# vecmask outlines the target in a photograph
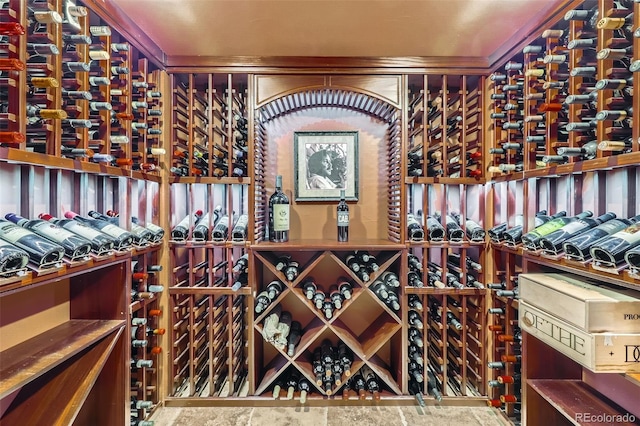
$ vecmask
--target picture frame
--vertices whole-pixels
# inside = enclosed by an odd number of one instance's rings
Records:
[[[340,190],[345,189],[345,200],[358,201],[358,174],[359,170],[358,159],[358,131],[300,131],[294,133],[294,189],[295,201],[336,201],[340,199]]]

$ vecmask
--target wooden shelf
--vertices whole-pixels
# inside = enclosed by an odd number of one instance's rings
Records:
[[[360,240],[354,239],[344,243],[328,240],[291,240],[285,243],[262,242],[250,245],[251,250],[262,251],[322,251],[326,250],[341,251],[370,250],[368,251],[389,250],[398,250],[403,249],[406,245],[386,240],[381,240],[377,239],[369,240],[364,239]]]
[[[625,276],[629,277],[628,274],[619,276],[590,268],[588,269],[578,267],[576,262],[568,261],[564,259],[560,259],[556,261],[539,256],[532,255],[525,252],[523,257],[526,261],[538,264],[543,266],[547,266],[551,268],[573,273],[579,275],[618,286],[632,289],[640,291],[640,280],[625,279],[621,278]]]
[[[0,399],[38,378],[115,331],[124,327],[126,322],[117,320],[71,320],[8,349],[0,353],[0,375],[3,379],[0,383]]]
[[[598,422],[580,421],[580,417],[586,414],[593,416],[603,415],[614,416],[623,416],[628,413],[592,390],[580,380],[533,379],[527,381],[527,385],[541,396],[548,402],[574,425],[608,425],[612,422]],[[622,424],[631,424],[629,423],[619,423]]]

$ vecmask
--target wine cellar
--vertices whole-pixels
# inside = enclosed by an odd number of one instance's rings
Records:
[[[311,59],[305,64],[278,58],[242,62],[222,57],[213,61],[167,55],[114,0],[0,0],[0,181],[10,188],[0,196],[0,424],[153,425],[156,414],[170,407],[318,407],[349,406],[484,407],[506,424],[549,425],[600,423],[640,424],[638,401],[640,385],[640,237],[639,163],[640,119],[632,113],[640,101],[640,2],[629,0],[556,1],[536,17],[535,27],[509,40],[490,61],[366,61],[361,58]],[[312,158],[323,150],[327,173],[315,181]]]

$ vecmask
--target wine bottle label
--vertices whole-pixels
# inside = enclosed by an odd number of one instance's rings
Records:
[[[570,235],[579,232],[580,230],[588,228],[591,225],[586,222],[582,220],[578,220],[568,224],[563,227],[562,228],[562,232],[566,235]]]
[[[0,225],[0,231],[3,239],[12,243],[15,243],[22,238],[33,235],[33,233],[29,231],[11,223],[4,223]]]
[[[557,220],[552,220],[547,222],[541,226],[531,231],[530,234],[534,236],[544,236],[566,225],[562,220],[556,221]]]
[[[289,231],[289,212],[290,204],[273,204],[273,213],[274,231]]]
[[[338,212],[337,218],[337,222],[338,226],[348,226],[349,224],[349,213],[348,211],[346,212]]]
[[[625,241],[632,244],[640,241],[640,223],[637,223],[630,226],[624,230],[619,232],[615,234],[615,238],[616,237]]]
[[[73,234],[68,231],[49,222],[43,221],[31,225],[31,228],[35,230],[39,233],[46,236],[46,237],[55,241],[61,242],[70,237],[73,237]]]
[[[111,224],[106,224],[105,226],[101,228],[102,231],[110,235],[117,237],[119,237],[128,233],[129,232],[115,225]]]

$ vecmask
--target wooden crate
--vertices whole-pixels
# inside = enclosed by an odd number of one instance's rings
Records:
[[[521,301],[519,307],[519,323],[522,330],[537,338],[558,351],[564,354],[593,372],[620,373],[640,372],[640,334],[604,333],[588,333],[567,322],[562,320],[527,303]]]
[[[582,331],[591,333],[600,332],[640,333],[640,292],[629,290],[613,290],[568,274],[536,273],[538,274],[520,274],[519,279],[519,285],[520,299],[528,304],[539,308],[549,313],[554,317],[575,326]]]

